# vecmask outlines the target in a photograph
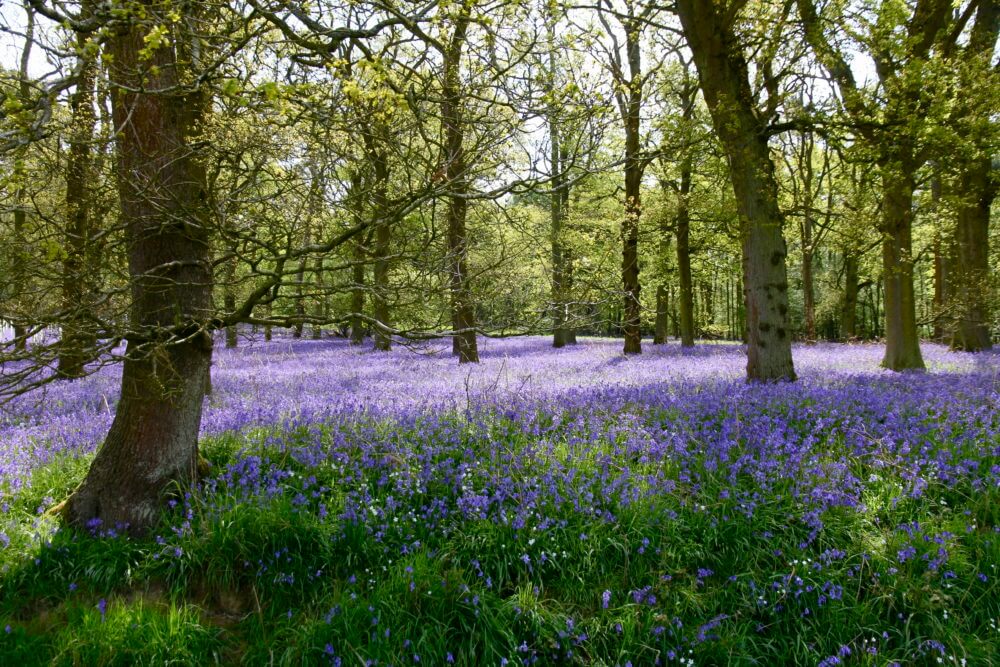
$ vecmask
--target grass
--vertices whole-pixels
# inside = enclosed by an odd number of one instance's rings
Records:
[[[891,469],[850,460],[851,473],[864,482],[864,507],[826,509],[818,533],[789,487],[771,486],[763,496],[752,478],[737,481],[737,494],[721,470],[699,468],[699,483],[615,506],[613,519],[542,502],[528,525],[474,518],[434,520],[433,500],[455,495],[445,482],[401,492],[418,460],[372,463],[369,476],[345,479],[343,466],[309,460],[296,447],[344,434],[333,427],[314,426],[283,433],[264,430],[210,439],[202,446],[219,477],[164,511],[162,525],[147,540],[58,530],[38,510],[69,493],[87,468],[84,459],[62,459],[39,470],[18,494],[6,498],[0,573],[0,665],[29,665],[576,664],[606,665],[695,664],[950,664],[991,665],[1000,663],[1000,531],[1000,492],[931,481],[919,498],[901,493],[907,482]],[[443,468],[455,463],[438,441],[454,438],[478,460],[523,460],[522,473],[569,460],[576,445],[552,435],[532,436],[495,419],[483,433],[449,422],[435,430],[396,433],[382,424],[370,428],[430,454],[424,461]],[[385,519],[356,522],[336,520],[360,489],[368,490],[369,511]],[[620,443],[608,438],[582,458],[581,471],[597,472]],[[630,461],[634,475],[655,473],[659,463]],[[847,454],[830,445],[828,464],[842,462]],[[251,493],[235,481],[242,475],[258,480]],[[238,468],[255,456],[260,466]],[[932,566],[944,549],[947,562]]]

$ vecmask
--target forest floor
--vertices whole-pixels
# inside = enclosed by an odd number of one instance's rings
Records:
[[[113,368],[21,398],[0,417],[0,665],[323,664],[345,665],[692,664],[824,665],[1000,664],[1000,354],[963,355],[925,344],[929,372],[896,374],[879,369],[880,345],[814,345],[794,348],[798,382],[749,387],[743,380],[745,357],[736,345],[646,346],[642,357],[624,358],[618,341],[584,339],[577,347],[554,351],[545,339],[484,340],[481,365],[459,366],[440,346],[379,354],[338,341],[242,341],[239,350],[218,350],[204,416],[202,450],[213,471],[197,488],[183,489],[164,508],[161,526],[147,540],[125,537],[112,526],[94,526],[89,534],[58,529],[43,512],[77,485],[112,418],[119,372]]]

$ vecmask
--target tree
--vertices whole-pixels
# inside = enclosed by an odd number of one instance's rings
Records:
[[[701,88],[719,139],[727,155],[740,218],[748,339],[747,378],[752,381],[795,379],[791,351],[791,334],[788,324],[788,304],[785,242],[782,234],[783,216],[778,204],[778,193],[768,141],[768,116],[755,109],[750,85],[747,61],[734,30],[736,15],[713,0],[678,0],[676,7],[686,39],[698,70]]]
[[[466,222],[469,189],[465,148],[465,122],[463,116],[463,99],[461,85],[461,64],[471,18],[473,0],[463,0],[449,22],[451,32],[443,42],[437,42],[443,59],[441,116],[445,136],[442,154],[444,177],[449,189],[447,220],[447,241],[449,257],[449,289],[451,297],[453,339],[453,352],[461,363],[479,362],[475,325],[475,316],[471,299],[467,263],[468,244]]]
[[[924,364],[919,345],[913,275],[912,233],[914,192],[917,186],[917,171],[927,160],[928,148],[923,136],[935,99],[941,99],[933,72],[933,50],[946,48],[958,38],[961,26],[952,24],[950,0],[919,0],[909,8],[899,3],[877,7],[865,22],[869,33],[861,36],[861,46],[874,60],[884,103],[860,87],[843,52],[836,31],[827,29],[827,25],[846,25],[841,15],[820,16],[813,0],[799,0],[799,14],[806,40],[835,85],[858,138],[871,150],[880,173],[882,185],[882,215],[878,226],[882,236],[883,277],[885,284],[885,316],[886,350],[882,365],[892,370],[923,369]],[[833,12],[840,6],[829,6]]]
[[[698,86],[691,76],[690,61],[682,59],[683,73],[676,93],[680,111],[680,123],[670,134],[665,136],[660,158],[662,164],[678,157],[677,179],[661,178],[661,185],[676,197],[676,208],[671,227],[675,242],[678,282],[679,330],[682,347],[694,347],[695,331],[691,258],[691,199],[693,184],[694,153],[697,129],[695,115]],[[667,146],[676,141],[678,145]],[[660,340],[665,342],[665,334]]]
[[[996,86],[985,85],[984,81],[997,82],[998,73],[991,63],[1000,30],[1000,6],[995,2],[979,2],[968,43],[964,46],[955,48],[953,55],[958,81],[955,88],[956,112],[950,120],[961,147],[949,162],[954,172],[950,180],[955,201],[955,246],[957,253],[951,274],[954,285],[952,292],[956,314],[952,330],[951,347],[956,350],[979,351],[991,348],[990,325],[989,233],[990,211],[1000,183],[992,163],[993,146],[996,139],[995,123],[991,116],[996,100]]]
[[[119,130],[116,144],[122,216],[129,253],[132,302],[120,401],[110,430],[82,483],[69,499],[65,511],[71,522],[82,525],[98,520],[108,526],[123,525],[132,530],[144,530],[156,520],[159,499],[173,482],[191,482],[197,475],[198,435],[205,385],[212,352],[212,340],[206,326],[213,316],[211,259],[205,201],[204,176],[195,141],[205,106],[205,88],[187,79],[199,56],[200,36],[191,32],[185,19],[195,17],[165,13],[166,5],[155,0],[145,0],[111,29],[106,46],[111,57],[112,108],[115,125]]]
[[[656,6],[652,3],[640,9],[633,0],[625,0],[623,10],[615,10],[610,0],[602,0],[597,4],[598,15],[611,42],[606,51],[605,60],[615,86],[614,95],[619,111],[625,136],[624,165],[624,215],[621,223],[623,311],[624,354],[641,354],[641,313],[638,241],[642,208],[641,201],[642,177],[650,158],[642,152],[641,117],[644,84],[651,74],[643,72],[641,40],[643,29],[656,12]],[[615,31],[607,20],[608,14],[615,19],[624,33],[624,43],[619,44]]]

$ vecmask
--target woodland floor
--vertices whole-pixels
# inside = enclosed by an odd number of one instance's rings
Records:
[[[645,346],[642,357],[623,358],[618,340],[583,339],[577,347],[554,351],[543,338],[482,341],[482,364],[460,367],[440,346],[378,353],[339,341],[284,340],[242,340],[239,350],[217,350],[203,424],[203,453],[213,465],[210,476],[165,505],[161,526],[147,539],[128,538],[111,526],[95,526],[90,534],[58,529],[43,512],[78,483],[113,414],[119,372],[114,368],[19,399],[0,418],[0,665],[246,665],[784,664],[823,665],[1000,664],[1000,354],[964,355],[925,344],[929,372],[897,374],[879,369],[880,345],[796,346],[798,382],[749,387],[743,380],[745,359],[738,345]]]

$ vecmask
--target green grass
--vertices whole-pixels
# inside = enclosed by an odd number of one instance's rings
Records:
[[[379,541],[359,528],[321,517],[297,501],[299,478],[310,472],[264,431],[243,437],[225,436],[205,443],[205,456],[219,471],[242,449],[270,457],[299,474],[266,500],[250,502],[231,489],[189,499],[188,506],[166,513],[162,527],[147,539],[100,539],[72,531],[58,530],[36,510],[70,491],[86,469],[86,461],[63,459],[38,471],[27,486],[9,499],[2,529],[11,543],[0,551],[0,629],[0,665],[272,665],[335,664],[424,665],[518,663],[534,654],[537,664],[643,665],[662,664],[815,664],[848,648],[842,662],[853,665],[930,664],[1000,664],[1000,532],[1000,496],[996,489],[930,488],[917,500],[899,494],[902,482],[887,470],[873,471],[858,462],[854,474],[866,480],[864,510],[836,509],[825,512],[822,532],[803,548],[811,527],[802,523],[788,489],[774,487],[748,520],[736,498],[719,497],[727,482],[706,470],[700,487],[623,507],[614,523],[572,512],[541,532],[473,519],[430,531],[417,524]],[[311,471],[331,518],[341,510],[345,492],[334,471]],[[922,535],[937,536],[948,548],[947,578],[926,565],[941,545],[933,540],[910,540],[896,527],[919,520]],[[498,424],[486,442],[502,436],[511,452],[538,444]],[[283,445],[331,431],[279,435]],[[912,546],[915,555],[900,564],[898,552]],[[567,453],[559,442],[550,451],[557,460]],[[470,434],[469,446],[483,445]],[[601,593],[611,592],[606,609]]]

